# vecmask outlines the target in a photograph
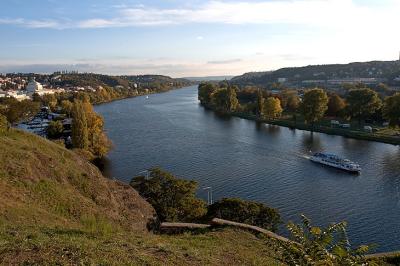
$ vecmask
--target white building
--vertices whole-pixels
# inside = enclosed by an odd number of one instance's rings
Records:
[[[47,94],[53,94],[57,91],[51,89],[47,89],[43,88],[42,84],[34,80],[29,82],[26,88],[26,95],[30,97],[32,97],[32,95],[36,93],[37,94],[41,96]],[[59,89],[58,92],[62,92],[65,90]]]

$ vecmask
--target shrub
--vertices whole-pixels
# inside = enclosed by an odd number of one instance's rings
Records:
[[[49,124],[48,128],[47,126],[47,136],[52,139],[60,138],[62,136],[64,128],[62,122],[60,121],[51,121]]]
[[[225,198],[216,202],[210,206],[207,215],[210,219],[215,217],[229,220],[237,222],[249,224],[258,226],[269,230],[276,231],[278,226],[281,222],[280,214],[277,210],[269,207],[261,203],[251,201],[247,201],[235,198]]]
[[[293,242],[279,242],[279,250],[285,263],[289,265],[340,265],[344,266],[349,265],[375,265],[372,261],[368,262],[364,255],[370,250],[370,246],[364,245],[361,246],[356,249],[352,249],[347,236],[346,229],[346,222],[343,222],[332,224],[326,228],[322,228],[311,225],[311,221],[306,216],[302,215],[302,224],[298,225],[291,222],[287,226],[291,235]]]

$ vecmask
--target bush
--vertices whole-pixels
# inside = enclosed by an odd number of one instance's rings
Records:
[[[51,121],[49,124],[48,128],[47,126],[47,136],[52,139],[60,138],[62,136],[64,128],[62,122],[60,121]]]
[[[352,249],[346,233],[346,222],[332,224],[326,228],[322,228],[311,225],[311,221],[306,216],[302,215],[302,224],[298,225],[290,222],[287,227],[291,235],[292,242],[279,242],[279,251],[285,263],[289,265],[350,265],[375,265],[373,261],[368,262],[364,255],[370,250],[370,246],[362,245],[356,249]]]
[[[205,202],[195,197],[195,193],[197,188],[197,182],[179,179],[167,172],[157,169],[152,169],[148,178],[144,176],[140,176],[133,178],[130,184],[133,188],[137,190],[141,196],[145,198],[154,208],[161,222],[165,221],[172,222],[180,221],[181,222],[185,221],[189,222],[198,220],[205,215],[207,211]]]
[[[261,227],[272,231],[276,231],[278,226],[281,222],[280,214],[277,210],[269,207],[261,203],[243,200],[235,198],[225,198],[216,202],[210,206],[208,212],[207,216],[210,218],[220,218],[237,222],[249,224]]]

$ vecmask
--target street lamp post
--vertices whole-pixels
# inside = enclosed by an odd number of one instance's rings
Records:
[[[150,171],[148,170],[144,170],[138,173],[139,177],[140,175],[140,174],[144,173],[144,176],[146,180],[149,179],[150,175]]]
[[[212,205],[213,204],[213,200],[212,187],[207,187],[203,188],[203,190],[207,190],[207,203],[208,205]]]

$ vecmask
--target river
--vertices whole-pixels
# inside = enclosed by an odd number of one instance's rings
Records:
[[[110,176],[126,182],[143,170],[153,167],[160,167],[184,178],[199,181],[199,196],[206,199],[206,192],[202,188],[208,186],[212,187],[215,199],[226,197],[235,197],[262,202],[279,210],[285,222],[291,220],[298,222],[300,213],[306,214],[315,224],[322,225],[345,220],[349,223],[348,228],[349,237],[354,245],[374,243],[378,245],[376,252],[400,250],[400,148],[394,145],[364,141],[262,124],[234,117],[222,117],[200,106],[197,99],[197,87],[194,86],[159,94],[122,100],[96,106],[95,110],[104,116],[106,130],[115,147],[109,154],[110,165],[107,171]],[[310,162],[307,158],[309,151],[327,151],[346,157],[359,163],[364,171],[359,175],[354,175]]]

